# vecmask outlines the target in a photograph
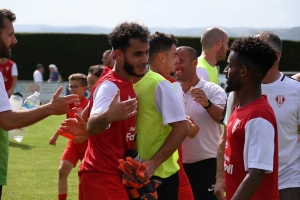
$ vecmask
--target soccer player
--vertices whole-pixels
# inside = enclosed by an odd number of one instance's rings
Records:
[[[79,174],[80,182],[79,189],[83,194],[79,196],[86,200],[101,199],[113,200],[116,199],[129,199],[127,191],[125,187],[121,182],[121,171],[117,168],[118,164],[118,159],[125,157],[125,153],[129,148],[134,148],[135,126],[135,118],[136,110],[131,113],[128,119],[120,121],[105,115],[105,111],[110,108],[110,102],[114,99],[114,95],[119,92],[120,97],[118,101],[125,101],[129,99],[135,99],[135,94],[133,89],[132,80],[133,76],[144,76],[148,61],[149,43],[149,36],[150,32],[147,28],[136,23],[129,23],[125,22],[115,27],[108,37],[110,43],[114,50],[115,56],[115,64],[113,69],[107,67],[103,72],[93,89],[89,107],[89,118],[87,124],[87,132],[89,133],[88,146]],[[136,109],[136,104],[132,106]]]
[[[67,179],[70,172],[76,165],[78,160],[82,161],[87,147],[87,138],[86,134],[81,136],[77,136],[73,138],[69,138],[68,143],[63,153],[60,161],[60,165],[58,171],[59,176],[58,181],[58,200],[66,200],[67,196],[68,188]],[[80,102],[80,104],[76,106],[77,110],[82,112],[84,108],[88,105],[88,99],[84,95],[87,89],[87,80],[86,75],[78,73],[79,74],[73,74],[69,76],[69,84],[68,88],[69,88],[71,94],[77,94]],[[59,129],[50,139],[49,142],[50,145],[56,145],[56,141],[61,133]],[[66,118],[74,118],[76,111],[67,113]]]
[[[224,160],[226,199],[279,199],[278,188],[278,139],[276,119],[273,110],[267,101],[266,96],[262,95],[261,82],[271,68],[277,60],[276,52],[267,42],[259,38],[249,37],[235,40],[230,48],[231,52],[228,59],[228,64],[224,71],[227,78],[227,83],[226,92],[235,91],[238,98],[239,102],[229,120],[227,130]]]
[[[201,54],[198,58],[198,62],[196,71],[199,78],[201,78],[207,81],[219,84],[218,74],[218,70],[215,65],[216,65],[218,61],[225,60],[227,51],[228,51],[228,45],[229,39],[227,34],[223,29],[216,27],[211,27],[206,29],[203,33],[201,37],[202,50]],[[204,74],[206,69],[207,74],[207,75]],[[204,72],[203,73],[203,69],[205,69]],[[208,78],[207,80],[207,76],[208,75]]]
[[[7,94],[5,88],[2,73],[0,73],[0,153],[0,199],[2,192],[2,186],[6,184],[7,179],[8,151],[8,130],[25,127],[35,123],[51,115],[59,115],[64,114],[73,110],[69,108],[70,104],[78,103],[77,95],[71,95],[64,97],[58,97],[62,91],[62,87],[59,88],[50,101],[50,102],[37,108],[28,110],[12,111]],[[0,9],[0,58],[11,58],[11,49],[17,42],[16,38],[14,34],[14,28],[12,23],[15,21],[16,17],[14,13],[7,9]]]

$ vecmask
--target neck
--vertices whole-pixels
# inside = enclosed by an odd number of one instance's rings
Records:
[[[275,64],[269,71],[265,77],[262,82],[263,84],[267,84],[275,82],[281,75],[281,74],[278,68],[278,64]]]
[[[184,81],[181,81],[181,85],[184,92],[185,93],[187,93],[190,89],[191,87],[196,85],[200,80],[196,74],[197,73],[195,73],[192,78],[190,78]]]
[[[121,77],[129,81],[132,81],[133,77],[133,76],[128,74],[123,68],[123,66],[121,66],[116,63],[115,64],[112,70],[116,73]]]
[[[157,60],[152,61],[154,62],[150,62],[150,68],[152,71],[157,73],[161,75],[167,77],[171,75],[167,73],[163,70],[163,66],[161,66],[161,64],[157,62]]]
[[[203,57],[212,67],[216,67],[215,66],[217,63],[216,57],[214,53],[210,52],[205,52],[203,49],[200,57]]]
[[[236,91],[236,93],[240,103],[240,107],[243,107],[260,98],[261,98],[262,94],[261,90],[261,86],[260,84],[258,85],[249,84],[249,86],[247,87],[245,87],[241,90],[240,91]]]
[[[5,58],[0,58],[0,62],[1,64],[5,64],[7,61],[7,59]]]

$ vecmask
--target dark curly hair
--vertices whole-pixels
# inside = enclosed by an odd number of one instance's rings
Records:
[[[242,38],[235,40],[232,44],[230,48],[230,50],[238,54],[237,55],[240,62],[247,67],[252,75],[253,78],[257,81],[261,81],[265,76],[273,65],[274,63],[277,59],[276,52],[272,46],[267,43],[268,42],[260,39],[261,38],[255,37],[245,37],[247,38]]]
[[[154,57],[157,53],[164,52],[170,50],[173,44],[176,46],[178,46],[178,41],[174,35],[172,34],[167,34],[160,32],[155,32],[154,34],[150,36],[150,43],[149,41],[150,46],[149,55],[149,59],[150,61],[154,59]]]
[[[2,28],[3,29],[5,28],[4,19],[6,18],[10,20],[12,22],[14,22],[16,19],[16,15],[11,11],[7,9],[0,9],[0,33]]]
[[[92,74],[98,77],[100,77],[104,69],[104,66],[102,65],[93,65],[95,66],[91,66],[89,69],[88,73]]]
[[[122,52],[126,52],[126,50],[130,45],[129,43],[130,39],[138,39],[142,42],[146,43],[149,41],[149,37],[150,33],[147,27],[139,25],[139,24],[133,22],[129,23],[128,22],[124,22],[124,23],[117,25],[114,29],[108,36],[109,43],[110,43],[114,50],[118,49],[122,51]]]

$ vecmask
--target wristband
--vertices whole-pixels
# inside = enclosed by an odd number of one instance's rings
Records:
[[[210,108],[212,105],[213,104],[209,98],[208,100],[208,104],[209,102],[208,106],[202,108],[206,109]]]

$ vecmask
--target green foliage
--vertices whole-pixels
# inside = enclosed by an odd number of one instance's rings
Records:
[[[45,67],[44,80],[49,79],[49,72],[48,68],[49,64],[55,64],[58,68],[64,80],[67,80],[68,76],[73,73],[82,73],[87,74],[88,68],[93,65],[102,63],[102,55],[104,51],[111,48],[108,42],[107,35],[70,34],[16,34],[18,43],[12,50],[13,59],[17,64],[19,72],[19,80],[33,80],[33,73],[38,63],[42,63]],[[300,67],[300,41],[297,42],[293,41],[283,41],[283,54],[280,63],[280,70],[285,71],[299,71]],[[190,37],[178,37],[179,45],[191,46],[197,50],[199,56],[201,53],[200,38]],[[222,72],[227,64],[225,60],[216,64],[220,66]],[[234,39],[230,38],[230,45]]]
[[[11,139],[10,140],[10,149],[8,172],[8,185],[4,186],[3,189],[2,199],[25,200],[50,200],[57,199],[58,189],[57,191],[58,170],[60,159],[68,140],[63,137],[59,137],[56,146],[48,145],[49,138],[55,133],[61,122],[66,116],[53,116],[44,120],[29,127],[27,132],[21,144]],[[77,195],[78,175],[77,177],[78,165],[69,173],[68,184],[69,190],[68,195],[68,199],[78,199]]]

